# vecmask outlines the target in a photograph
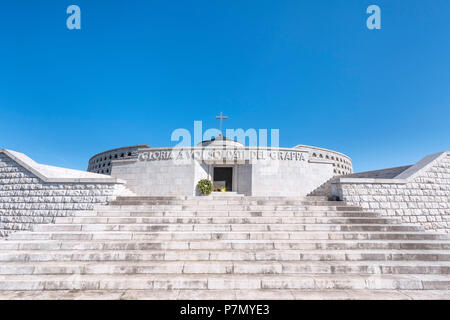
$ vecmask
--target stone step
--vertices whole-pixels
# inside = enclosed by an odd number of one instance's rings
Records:
[[[219,197],[226,196],[232,196],[237,197],[235,196],[241,197],[245,197],[245,195],[243,194],[238,194],[238,193],[234,191],[230,191],[222,192],[214,191],[208,196],[221,196]],[[203,198],[206,196],[198,196]]]
[[[363,292],[394,290],[439,292],[450,291],[450,236],[444,233],[424,232],[421,226],[400,223],[400,218],[386,217],[341,202],[329,201],[324,197],[248,197],[235,194],[214,194],[208,197],[119,197],[109,205],[96,205],[95,211],[81,211],[70,217],[50,217],[45,210],[20,216],[11,212],[0,217],[2,225],[12,229],[16,224],[43,222],[57,223],[36,225],[35,231],[22,231],[11,234],[5,241],[0,241],[0,290],[7,294],[12,290],[35,290],[42,293],[48,290],[95,290],[106,294],[115,290],[137,290],[169,293],[175,290],[181,292],[203,292],[205,297],[211,298],[210,292],[221,292],[226,295],[242,291],[259,293],[276,291],[280,296],[300,290],[322,292],[356,290]]]
[[[320,261],[215,261],[134,261],[106,261],[101,263],[72,261],[68,262],[34,262],[3,262],[0,266],[0,275],[32,275],[45,274],[49,275],[68,274],[153,274],[256,274],[365,274],[450,274],[450,261],[383,261],[379,262],[347,261],[334,262]]]
[[[146,274],[142,275],[77,275],[71,276],[63,275],[0,275],[0,290],[8,291],[15,290],[149,290],[153,289],[170,290],[184,289],[196,290],[271,289],[314,289],[321,290],[337,289],[402,290],[450,290],[450,278],[446,275],[344,275],[314,274],[300,275],[201,275]]]
[[[291,211],[287,212],[277,211],[181,211],[159,211],[125,210],[113,210],[105,210],[86,212],[80,212],[75,215],[79,217],[89,217],[96,216],[101,217],[105,216],[112,217],[174,217],[380,217],[381,215],[368,212],[362,212],[352,211],[348,212],[340,211]]]
[[[186,241],[180,241],[170,240],[162,242],[160,241],[146,241],[138,240],[120,241],[116,240],[62,241],[51,240],[19,241],[9,240],[7,241],[0,241],[0,250],[112,250],[162,250],[177,249],[181,250],[198,249],[218,249],[229,250],[233,249],[250,250],[287,250],[291,249],[302,250],[361,250],[384,249],[407,250],[450,250],[450,241],[434,240],[423,241],[411,240],[372,241],[368,240],[324,240],[320,241],[300,240],[246,240]]]
[[[290,196],[246,196],[245,198],[249,199],[250,200],[296,200],[300,199],[316,201],[328,201],[330,197],[326,196],[304,196],[300,197]]]
[[[401,219],[372,217],[284,217],[198,217],[184,217],[180,216],[176,217],[105,217],[60,217],[55,220],[55,224],[263,224],[261,223],[270,224],[398,224]]]
[[[123,231],[101,232],[36,232],[24,231],[10,234],[8,239],[15,240],[159,240],[163,241],[168,240],[269,240],[383,240],[448,240],[448,234],[420,232],[339,232],[304,231],[298,232],[276,232],[272,231],[260,232],[203,232],[199,231],[187,232],[127,232]]]
[[[0,251],[0,261],[4,262],[13,261],[19,262],[44,261],[157,261],[177,261],[181,260],[198,261],[223,260],[236,261],[347,261],[384,261],[388,260],[441,261],[450,261],[450,250],[373,250],[369,251],[365,250],[311,250],[307,251],[301,250],[198,250],[191,250],[123,250],[119,251],[115,250],[26,250],[19,251],[7,250]]]
[[[161,290],[157,289],[145,290],[63,290],[27,291],[0,291],[0,299],[5,300],[120,300],[173,300],[177,299],[182,300],[255,300],[259,301],[266,300],[356,300],[450,300],[450,294],[448,290],[381,290],[327,289],[325,288],[320,290],[306,289],[266,289],[252,290],[248,289],[242,290],[189,290],[185,289],[181,290]]]
[[[55,232],[62,231],[67,232],[72,231],[76,232],[83,231],[120,231],[143,232],[169,232],[202,231],[219,232],[238,231],[243,232],[248,231],[252,232],[259,231],[275,232],[280,231],[370,231],[388,232],[411,231],[418,231],[423,230],[423,227],[414,225],[404,225],[400,224],[396,225],[364,224],[273,224],[180,224],[129,224],[43,224],[34,226],[34,231],[40,232]]]
[[[303,200],[284,200],[280,201],[274,200],[249,200],[245,199],[245,200],[195,200],[115,200],[110,202],[109,205],[116,206],[123,206],[132,205],[145,206],[168,205],[210,206],[227,205],[227,206],[232,205],[246,206],[250,205],[255,206],[346,206],[346,203],[342,201],[327,201],[323,200],[319,201]]]

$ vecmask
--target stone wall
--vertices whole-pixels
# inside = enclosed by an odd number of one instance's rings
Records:
[[[306,151],[309,153],[309,159],[313,161],[319,161],[324,160],[331,163],[333,167],[333,173],[335,176],[340,175],[345,175],[353,173],[352,161],[349,157],[344,154],[335,151],[317,147],[304,145],[298,145],[293,148]]]
[[[331,193],[352,205],[356,205],[388,216],[400,217],[403,222],[420,224],[429,230],[450,232],[450,152],[446,151],[426,157],[416,164],[409,167],[403,167],[395,177],[386,179],[380,178],[371,178],[368,174],[357,177],[348,176],[334,179],[332,183]],[[396,170],[385,171],[392,172]]]
[[[250,164],[241,164],[236,166],[237,173],[236,175],[237,179],[236,183],[237,188],[236,190],[239,194],[243,194],[247,196],[251,195],[252,193],[252,165]]]
[[[37,164],[25,155],[8,150],[0,150],[0,238],[14,231],[32,229],[33,225],[43,223],[52,223],[57,216],[71,216],[80,211],[92,210],[96,204],[105,204],[126,190],[122,183],[115,179],[101,175]]]
[[[127,187],[137,195],[142,196],[187,196],[193,196],[195,191],[195,183],[194,179],[195,167],[195,162],[181,163],[175,163],[172,161],[157,161],[153,162],[149,161],[127,160],[119,160],[114,162],[112,169],[112,176],[127,181]]]

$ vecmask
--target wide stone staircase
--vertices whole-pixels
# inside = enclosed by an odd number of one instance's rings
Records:
[[[106,206],[98,206],[96,210],[80,213],[76,216],[56,218],[55,223],[38,225],[31,231],[16,232],[0,242],[0,298],[5,299],[140,299],[404,299],[425,298],[450,299],[450,239],[448,234],[426,232],[420,226],[401,223],[398,219],[385,217],[318,196],[298,198],[276,197],[247,197],[225,193],[202,197],[120,197]]]

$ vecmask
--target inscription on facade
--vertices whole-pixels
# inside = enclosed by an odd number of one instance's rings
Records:
[[[301,151],[268,150],[250,149],[182,149],[173,149],[169,150],[158,150],[146,151],[139,153],[138,160],[142,161],[187,160],[212,161],[219,160],[235,160],[239,161],[252,160],[271,160],[294,161],[307,161],[307,152]]]

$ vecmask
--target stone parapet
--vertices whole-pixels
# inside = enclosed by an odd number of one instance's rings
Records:
[[[407,167],[394,177],[389,179],[365,177],[361,178],[351,176],[336,178],[331,181],[331,195],[345,201],[351,205],[355,205],[389,216],[400,217],[403,222],[421,224],[426,230],[432,230],[450,232],[450,152],[448,151],[427,156],[413,166]]]

